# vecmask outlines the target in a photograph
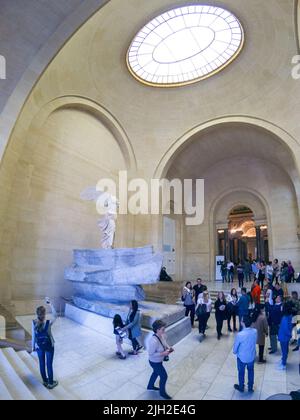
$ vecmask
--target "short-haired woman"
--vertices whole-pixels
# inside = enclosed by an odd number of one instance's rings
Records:
[[[148,390],[152,390],[159,391],[161,397],[168,400],[173,399],[166,393],[166,384],[168,377],[167,373],[163,365],[163,361],[167,361],[170,353],[174,351],[173,348],[168,345],[165,338],[165,329],[166,325],[162,320],[157,320],[152,324],[152,328],[154,333],[150,339],[148,343],[149,363],[153,370],[153,372],[150,378],[147,388]],[[160,384],[159,388],[155,387],[155,383],[158,377],[160,378]]]
[[[137,355],[139,350],[143,348],[137,340],[142,334],[140,323],[141,323],[141,316],[140,312],[138,308],[138,303],[136,300],[132,300],[130,306],[130,308],[125,325],[122,329],[122,331],[128,331],[128,336],[132,343],[133,349],[133,351],[129,352],[129,354],[136,355]]]
[[[39,360],[40,371],[43,381],[44,386],[48,388],[48,389],[52,389],[58,385],[57,381],[53,380],[53,369],[54,347],[54,340],[52,335],[51,328],[57,318],[57,314],[55,309],[49,298],[46,298],[46,303],[51,307],[53,316],[53,320],[46,320],[46,308],[43,306],[38,307],[36,311],[37,319],[33,320],[32,325],[32,352],[37,351],[38,356]],[[47,366],[47,374],[46,371],[46,364]]]

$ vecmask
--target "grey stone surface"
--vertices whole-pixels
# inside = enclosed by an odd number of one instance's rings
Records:
[[[124,320],[128,313],[128,306],[124,305],[107,305],[107,311],[110,310],[111,318],[99,314],[93,313],[76,306],[67,303],[66,307],[65,316],[70,319],[93,330],[105,335],[111,338],[113,333],[112,321],[111,317],[118,312]],[[166,337],[169,345],[173,345],[179,342],[191,332],[191,325],[190,318],[184,317],[167,326],[166,331]],[[162,319],[162,311],[166,311],[166,306],[168,307],[170,311],[177,311],[183,316],[182,308],[180,306],[172,305],[161,305],[157,306],[158,310],[157,315],[155,319]],[[142,313],[142,325],[148,325],[149,321],[147,318],[147,307],[152,311],[151,303],[147,302],[143,302],[140,306]],[[141,341],[147,348],[147,343],[153,332],[148,328],[144,326],[142,328],[142,334]],[[163,318],[170,321],[173,318]],[[106,304],[99,302],[105,306]]]
[[[152,324],[155,320],[159,319],[163,320],[166,324],[168,326],[173,324],[184,318],[185,311],[183,307],[176,305],[168,305],[144,301],[139,303],[139,308],[142,314],[142,326],[148,329],[152,329]],[[125,322],[129,309],[129,304],[112,303],[94,300],[88,300],[81,297],[74,297],[74,304],[78,307],[105,317],[113,318],[116,313],[120,315]]]
[[[80,282],[93,283],[105,285],[130,285],[151,284],[155,283],[159,280],[159,276],[162,265],[162,255],[153,253],[152,247],[146,247],[142,248],[125,249],[79,250],[74,250],[74,265],[65,270],[65,279],[75,282]]]
[[[107,269],[113,269],[122,267],[133,266],[143,263],[148,261],[148,258],[153,256],[153,246],[144,246],[146,247],[130,248],[108,249],[97,249],[75,250],[73,252],[74,263],[80,266],[96,265],[104,267]]]
[[[84,283],[75,283],[74,281],[73,286],[75,297],[85,297],[85,299],[92,299],[102,300],[110,302],[124,302],[128,303],[132,300],[140,301],[145,299],[145,294],[143,289],[139,286],[133,286],[127,285],[118,287],[114,287],[94,284]]]

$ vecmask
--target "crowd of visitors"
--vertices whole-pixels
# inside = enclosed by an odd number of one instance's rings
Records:
[[[239,261],[236,265],[231,261],[224,261],[220,267],[223,283],[227,282],[232,283],[236,272],[239,284],[239,287],[243,287],[245,281],[247,283],[257,279],[262,287],[265,280],[276,282],[280,281],[285,283],[300,282],[300,275],[297,276],[291,261],[283,261],[280,266],[277,258],[273,262],[257,261],[247,259],[243,261]]]
[[[269,337],[269,354],[273,355],[278,352],[278,342],[280,343],[281,357],[278,367],[279,371],[286,369],[290,344],[295,345],[294,351],[299,351],[300,337],[300,300],[296,290],[289,297],[285,283],[293,280],[295,272],[290,261],[279,266],[278,260],[266,265],[262,262],[254,265],[247,261],[248,266],[241,264],[237,265],[239,284],[239,288],[232,288],[230,293],[218,292],[214,305],[207,287],[199,277],[194,287],[191,282],[187,282],[182,291],[181,299],[185,309],[185,315],[190,318],[192,328],[197,321],[201,338],[205,338],[209,320],[214,309],[217,337],[220,341],[223,335],[224,321],[227,321],[227,329],[229,333],[236,332],[233,351],[237,358],[237,362],[239,383],[234,386],[239,392],[244,392],[245,386],[245,371],[248,370],[248,392],[254,392],[254,370],[256,355],[256,346],[258,346],[258,363],[266,363],[265,352],[265,340]],[[45,302],[51,306],[54,317],[53,321],[47,320],[45,307],[38,307],[37,312],[37,319],[33,320],[32,327],[32,349],[38,353],[41,374],[44,386],[51,389],[57,386],[58,382],[53,379],[54,340],[50,329],[57,317],[56,310],[47,297]],[[159,391],[162,398],[171,399],[166,390],[166,384],[168,376],[163,363],[169,360],[169,355],[175,350],[167,344],[165,336],[166,324],[161,320],[156,320],[152,326],[154,333],[149,340],[147,347],[150,365],[153,371],[147,387],[150,390]],[[139,341],[142,334],[141,325],[141,314],[137,300],[132,300],[130,306],[127,317],[123,320],[119,314],[115,315],[113,321],[113,331],[116,341],[116,356],[123,360],[127,357],[122,346],[124,338],[130,339],[133,349],[128,354],[136,356],[143,347]],[[229,263],[226,267],[226,275],[222,272],[224,281],[231,281],[234,275],[233,263]],[[244,279],[248,282],[252,278],[253,282],[249,291],[243,286]],[[160,378],[159,387],[155,387],[155,381]]]

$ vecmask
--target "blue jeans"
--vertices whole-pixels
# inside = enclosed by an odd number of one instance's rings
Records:
[[[289,342],[287,341],[284,342],[280,341],[281,348],[282,352],[282,365],[286,367],[287,361],[289,350]]]
[[[244,390],[245,382],[245,370],[247,366],[248,374],[248,390],[252,390],[254,385],[254,361],[250,363],[244,363],[238,358],[237,357],[237,362],[239,381],[239,386],[241,390]]]
[[[168,377],[167,373],[164,367],[162,362],[158,363],[156,363],[149,361],[150,364],[153,370],[153,372],[150,378],[148,385],[148,389],[152,389],[155,385],[155,383],[158,377],[160,377],[160,382],[159,386],[160,390],[160,395],[165,397],[166,393],[166,389],[165,388]]]
[[[52,385],[53,383],[53,366],[54,350],[54,346],[50,351],[46,351],[39,349],[37,349],[38,358],[39,358],[40,371],[43,381],[44,382]],[[47,361],[47,372],[46,374],[46,363]],[[48,372],[48,378],[47,375]]]

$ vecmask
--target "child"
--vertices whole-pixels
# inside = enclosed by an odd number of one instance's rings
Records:
[[[124,326],[124,324],[120,315],[116,314],[113,319],[114,333],[116,337],[116,342],[117,350],[116,354],[119,358],[123,360],[127,358],[124,351],[122,347],[124,335],[125,336],[127,335],[120,331]]]

